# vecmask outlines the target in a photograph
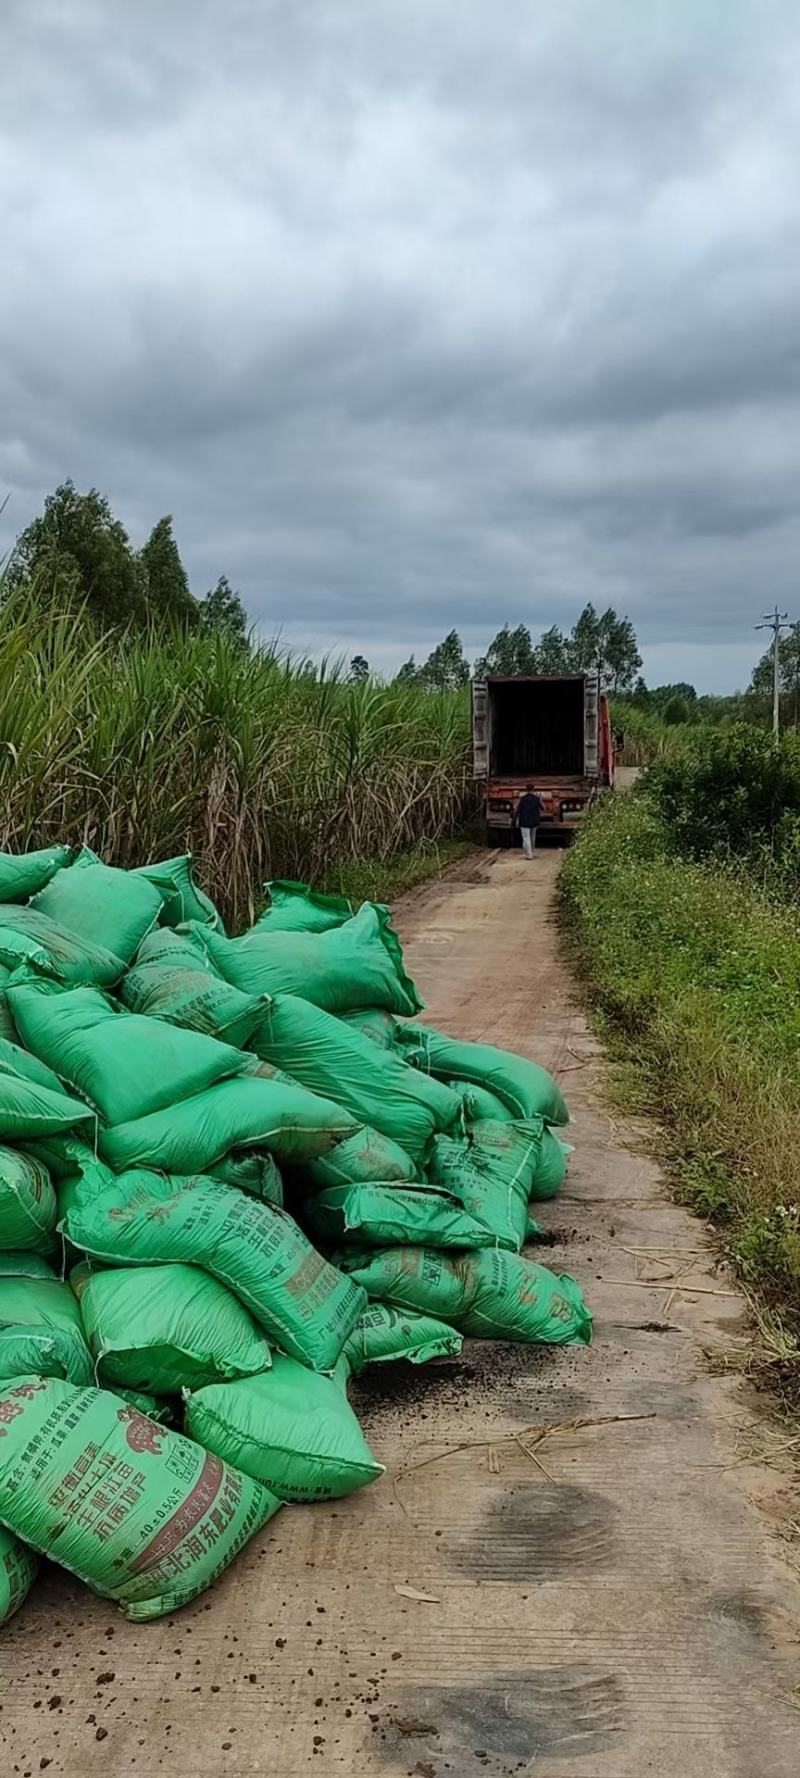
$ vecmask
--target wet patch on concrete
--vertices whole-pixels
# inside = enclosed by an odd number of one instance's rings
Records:
[[[752,1592],[745,1589],[711,1596],[708,1603],[708,1617],[716,1623],[731,1625],[753,1637],[761,1638],[768,1635],[767,1614],[764,1602]]]
[[[476,1529],[463,1533],[453,1530],[442,1539],[442,1553],[460,1573],[478,1581],[514,1582],[556,1580],[568,1575],[575,1578],[614,1566],[618,1508],[608,1497],[594,1490],[568,1485],[549,1487],[541,1476],[537,1481],[513,1483],[495,1491],[483,1510]]]
[[[482,1772],[512,1773],[530,1768],[542,1755],[554,1760],[598,1755],[614,1745],[626,1723],[622,1685],[615,1674],[598,1674],[582,1663],[544,1670],[493,1674],[481,1685],[431,1687],[409,1692],[397,1714],[382,1721],[378,1730],[381,1755],[387,1764],[403,1761],[409,1771],[433,1773],[435,1778],[449,1770],[463,1778]]]

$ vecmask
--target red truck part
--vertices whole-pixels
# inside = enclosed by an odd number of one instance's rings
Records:
[[[472,683],[473,754],[476,779],[483,781],[487,844],[496,845],[514,843],[514,812],[522,792],[532,784],[542,803],[542,831],[566,835],[575,829],[600,789],[613,785],[614,755],[607,696],[600,688],[596,674],[492,677]]]

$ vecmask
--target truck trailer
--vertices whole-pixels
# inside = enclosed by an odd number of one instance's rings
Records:
[[[543,804],[541,832],[566,835],[574,831],[600,789],[613,785],[614,757],[608,702],[595,673],[494,677],[472,682],[473,749],[475,777],[483,783],[487,843],[495,846],[515,843],[514,812],[523,790],[532,785]]]

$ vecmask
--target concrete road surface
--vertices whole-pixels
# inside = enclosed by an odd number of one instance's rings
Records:
[[[50,1571],[0,1642],[3,1774],[79,1778],[234,1778],[245,1773],[391,1778],[526,1774],[549,1778],[796,1778],[800,1767],[800,1586],[785,1539],[788,1476],[749,1454],[770,1438],[764,1410],[736,1375],[714,1372],[704,1354],[742,1339],[742,1303],[716,1265],[700,1223],[673,1205],[638,1132],[604,1107],[600,1064],[558,947],[551,906],[560,854],[544,852],[530,865],[518,853],[476,854],[439,882],[407,897],[399,912],[410,965],[429,1002],[429,1019],[464,1037],[491,1041],[527,1052],[556,1071],[573,1105],[575,1154],[567,1191],[541,1214],[550,1243],[541,1258],[582,1278],[597,1316],[591,1351],[468,1344],[460,1361],[390,1373],[361,1384],[357,1403],[388,1474],[376,1487],[329,1507],[285,1509],[205,1598],[168,1621],[136,1628],[69,1578]]]

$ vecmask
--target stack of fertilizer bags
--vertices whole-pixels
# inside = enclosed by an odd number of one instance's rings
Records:
[[[592,1321],[574,1280],[556,1277],[521,1252],[537,1232],[529,1204],[558,1190],[567,1151],[554,1132],[568,1117],[555,1081],[531,1061],[453,1039],[413,1022],[422,1009],[387,910],[276,882],[266,912],[244,936],[229,938],[213,905],[195,885],[187,856],[123,872],[85,848],[0,856],[0,1621],[20,1604],[45,1553],[141,1621],[171,1611],[199,1593],[285,1501],[331,1500],[381,1475],[346,1395],[350,1379],[380,1360],[424,1361],[458,1352],[464,1336],[525,1341],[589,1340]]]

